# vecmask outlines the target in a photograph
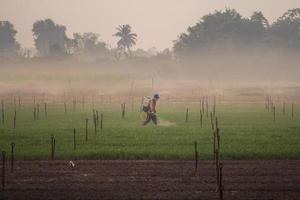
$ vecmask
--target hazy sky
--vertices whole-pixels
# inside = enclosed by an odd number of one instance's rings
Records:
[[[51,18],[57,23],[67,26],[67,34],[70,38],[73,32],[94,32],[99,33],[102,39],[113,46],[116,46],[116,39],[112,35],[119,24],[130,24],[134,30],[138,35],[137,47],[143,48],[147,49],[154,46],[161,50],[172,46],[172,41],[176,39],[179,34],[185,31],[188,26],[193,25],[205,14],[228,7],[237,9],[241,14],[248,17],[255,11],[262,11],[269,20],[273,21],[287,10],[291,8],[300,7],[300,0],[0,0],[0,20],[10,20],[14,25],[18,32],[17,39],[23,46],[29,47],[33,46],[32,32],[31,31],[33,22],[40,19]]]

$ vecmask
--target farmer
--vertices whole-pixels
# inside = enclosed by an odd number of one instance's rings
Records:
[[[156,108],[156,104],[159,99],[160,99],[160,95],[158,94],[154,94],[153,98],[150,100],[147,108],[147,116],[145,122],[143,123],[144,127],[146,125],[152,120],[155,125],[157,125]]]

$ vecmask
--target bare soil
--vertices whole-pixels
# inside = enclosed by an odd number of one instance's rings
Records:
[[[128,161],[124,160],[106,161],[100,161],[84,160],[74,161],[75,167],[71,168],[68,161],[58,161],[19,161],[15,162],[14,172],[10,173],[10,162],[6,164],[6,189],[0,193],[0,200],[7,200],[15,199],[26,200],[32,200],[39,199],[48,200],[73,199],[71,200],[84,199],[90,200],[97,199],[175,199],[181,200],[186,199],[219,199],[219,193],[215,191],[217,187],[216,178],[216,169],[213,161],[199,161],[198,170],[195,174],[194,161]],[[224,199],[253,200],[253,199],[266,200],[293,200],[300,199],[300,160],[290,160],[274,161],[257,160],[255,161],[223,161],[224,166],[223,171]]]

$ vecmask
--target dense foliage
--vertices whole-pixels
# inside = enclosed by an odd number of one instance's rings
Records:
[[[19,47],[19,45],[16,40],[15,35],[16,37],[17,32],[14,28],[13,24],[12,24],[8,21],[0,21],[0,54],[15,54]]]
[[[271,25],[261,12],[254,12],[250,18],[244,18],[235,9],[227,9],[224,11],[216,11],[212,14],[205,15],[197,24],[188,28],[186,33],[181,34],[174,44],[174,52],[179,55],[186,55],[205,50],[216,50],[215,46],[220,50],[228,50],[235,47],[252,48],[281,48],[300,51],[300,9],[295,9],[289,10],[281,17]]]

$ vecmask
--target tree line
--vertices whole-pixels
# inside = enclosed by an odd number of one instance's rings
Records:
[[[161,53],[168,56],[172,54],[178,57],[182,56],[199,54],[204,51],[224,51],[238,47],[242,47],[248,49],[282,49],[296,51],[300,51],[300,8],[296,8],[287,11],[273,23],[271,25],[262,12],[254,12],[250,18],[246,18],[233,9],[227,9],[223,11],[216,11],[202,17],[200,21],[193,26],[188,27],[187,32],[181,34],[174,42],[172,51],[167,49]],[[34,23],[32,28],[34,43],[38,56],[81,55],[91,55],[107,57],[113,55],[118,58],[122,57],[127,58],[132,55],[132,47],[137,43],[137,34],[132,32],[131,26],[127,24],[118,26],[113,36],[119,38],[116,49],[110,48],[108,44],[100,39],[98,34],[90,32],[81,34],[79,33],[74,33],[72,38],[67,37],[65,26],[57,24],[52,19],[38,20]],[[16,40],[16,36],[17,32],[12,24],[8,21],[0,21],[0,55],[20,55],[23,57],[31,57],[31,51],[22,47]],[[145,55],[145,51],[138,49],[134,53]]]
[[[41,20],[35,22],[32,29],[34,42],[35,47],[37,51],[37,55],[42,57],[47,56],[53,56],[77,54],[86,55],[101,55],[105,56],[109,54],[111,50],[105,42],[99,40],[99,35],[91,32],[81,34],[79,33],[74,33],[72,38],[67,37],[66,32],[66,27],[55,23],[52,19],[47,19]],[[30,50],[22,49],[20,44],[16,41],[16,37],[17,32],[14,27],[13,24],[8,21],[0,21],[0,55],[15,55],[20,54],[25,57],[30,57]],[[120,38],[117,44],[116,55],[120,56],[124,55],[128,57],[131,53],[131,47],[136,44],[137,34],[132,32],[131,26],[127,24],[128,25],[121,25],[116,28],[117,32],[113,36]]]
[[[182,33],[174,43],[174,52],[178,55],[189,55],[209,50],[214,52],[218,50],[226,51],[237,48],[255,49],[273,49],[299,51],[300,49],[300,8],[296,8],[287,11],[273,23],[271,25],[262,13],[263,12],[254,12],[250,18],[244,18],[235,9],[227,9],[224,11],[215,11],[214,13],[203,16],[201,20],[195,25],[188,28],[186,33]]]

